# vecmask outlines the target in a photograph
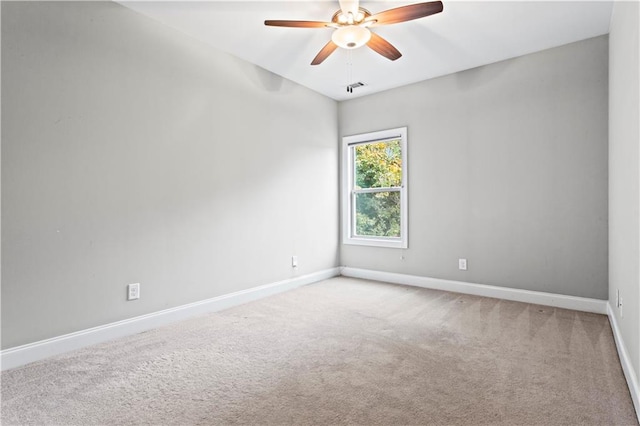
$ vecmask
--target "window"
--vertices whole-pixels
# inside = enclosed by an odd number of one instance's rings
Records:
[[[343,243],[385,247],[407,248],[407,160],[406,139],[407,127],[344,137],[342,157],[343,167],[342,181]]]

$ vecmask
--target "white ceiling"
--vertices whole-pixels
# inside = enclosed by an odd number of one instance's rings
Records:
[[[339,6],[337,1],[260,1],[120,1],[123,5],[240,58],[337,100],[349,99],[499,61],[608,33],[613,2],[609,1],[512,1],[444,1],[444,12],[409,22],[377,27],[373,29],[402,52],[402,58],[392,62],[365,47],[350,51],[339,49],[320,65],[311,67],[310,62],[331,37],[332,29],[265,27],[264,19],[329,21]],[[374,13],[420,1],[364,1],[360,5]],[[355,89],[352,94],[347,93],[346,85],[359,81],[365,83],[364,87]]]

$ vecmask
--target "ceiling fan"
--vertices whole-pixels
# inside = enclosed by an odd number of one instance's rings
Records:
[[[317,65],[321,63],[339,47],[347,49],[354,49],[366,45],[379,54],[393,61],[401,57],[401,53],[389,42],[369,29],[376,26],[393,24],[416,19],[439,13],[444,9],[441,1],[434,1],[414,4],[391,9],[374,14],[359,6],[359,0],[339,0],[340,9],[335,12],[330,22],[285,20],[266,20],[264,25],[271,26],[305,28],[334,28],[331,39],[312,60],[311,65]]]

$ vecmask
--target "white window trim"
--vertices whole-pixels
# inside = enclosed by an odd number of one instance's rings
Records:
[[[408,191],[407,178],[407,127],[392,129],[342,137],[342,177],[341,181],[342,197],[342,244],[397,248],[407,249],[408,245],[408,204],[407,195]],[[352,167],[353,162],[351,146],[363,143],[387,140],[400,138],[402,161],[402,184],[400,189],[401,205],[400,231],[401,235],[399,238],[383,237],[366,237],[353,235],[353,198],[352,194],[353,184],[353,176]]]

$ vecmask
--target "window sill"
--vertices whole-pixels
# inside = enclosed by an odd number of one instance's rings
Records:
[[[352,237],[343,239],[343,245],[355,245],[376,247],[391,248],[395,248],[406,249],[408,246],[407,242],[399,239],[395,240],[384,239],[376,238],[364,238]]]

